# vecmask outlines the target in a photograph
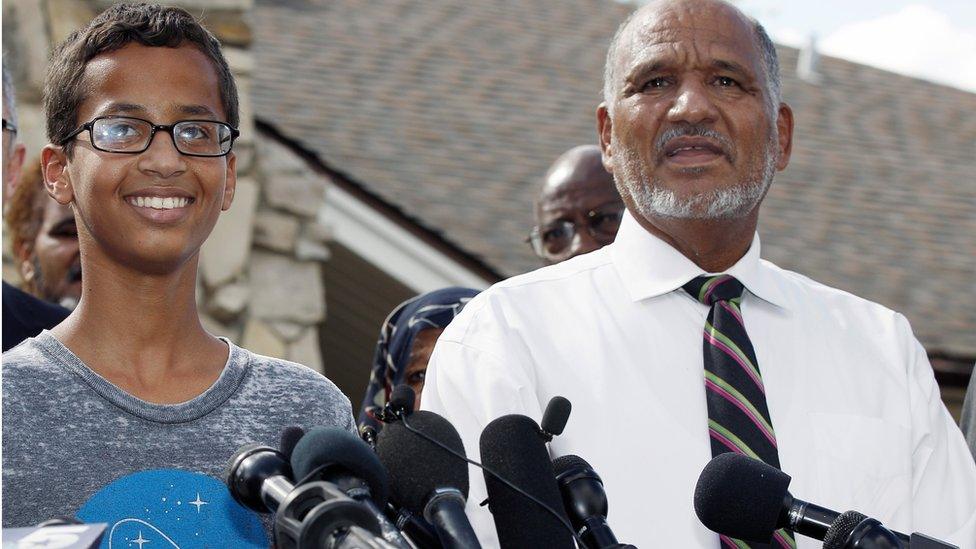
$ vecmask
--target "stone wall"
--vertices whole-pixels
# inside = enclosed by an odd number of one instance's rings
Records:
[[[175,2],[197,16],[221,41],[239,87],[241,112],[241,138],[234,144],[238,160],[238,183],[233,207],[222,215],[201,253],[198,293],[199,306],[205,328],[218,335],[224,335],[257,353],[293,360],[323,372],[318,332],[325,319],[325,289],[322,282],[321,264],[329,259],[328,229],[315,220],[323,204],[327,181],[280,144],[262,141],[256,133],[250,93],[255,62],[251,50],[252,35],[249,18],[253,8],[253,0],[182,0]],[[3,41],[5,60],[17,86],[19,138],[28,146],[27,161],[35,160],[46,141],[41,106],[41,93],[49,49],[113,2],[101,0],[19,0],[3,2]],[[5,260],[4,277],[9,280],[16,273]]]

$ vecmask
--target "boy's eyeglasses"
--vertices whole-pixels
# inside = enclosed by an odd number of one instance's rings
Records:
[[[576,223],[568,220],[561,220],[542,226],[537,226],[532,229],[526,241],[530,243],[536,255],[540,258],[554,260],[560,259],[570,251],[578,229]],[[592,210],[586,213],[586,230],[596,241],[602,244],[608,244],[613,241],[619,228],[624,210],[622,206],[599,210]]]
[[[92,146],[99,151],[127,154],[138,154],[147,150],[157,131],[163,131],[170,135],[177,151],[187,156],[208,157],[218,157],[227,155],[231,150],[234,140],[241,134],[238,130],[225,123],[211,120],[182,120],[170,125],[156,125],[149,121],[137,118],[117,116],[96,117],[91,121],[81,126],[66,137],[64,144],[88,129]]]
[[[2,119],[2,130],[9,131],[16,136],[17,131],[17,127],[6,119]]]

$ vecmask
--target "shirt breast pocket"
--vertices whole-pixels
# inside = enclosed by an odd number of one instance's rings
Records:
[[[908,428],[883,419],[851,414],[810,412],[809,417],[815,455],[810,456],[817,472],[819,490],[825,503],[842,512],[851,509],[891,516],[897,512],[898,508],[911,500],[911,432]]]

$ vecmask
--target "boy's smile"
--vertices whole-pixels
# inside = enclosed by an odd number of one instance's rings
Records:
[[[177,150],[171,132],[156,131],[145,151],[133,154],[102,151],[93,146],[90,128],[73,138],[71,159],[62,154],[64,165],[60,172],[47,166],[47,180],[57,179],[55,194],[60,203],[74,202],[81,242],[95,240],[94,248],[133,267],[158,272],[169,271],[181,265],[196,254],[216,223],[220,211],[230,207],[236,181],[234,152],[222,157],[201,157],[185,155]],[[94,57],[85,68],[84,80],[89,91],[78,110],[76,122],[78,127],[98,117],[133,117],[163,126],[186,120],[226,121],[215,67],[197,47],[186,45],[177,48],[131,45]],[[110,128],[122,138],[132,130],[123,124]]]

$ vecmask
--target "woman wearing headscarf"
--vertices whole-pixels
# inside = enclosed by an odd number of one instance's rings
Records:
[[[394,387],[404,383],[410,385],[416,393],[415,408],[419,408],[420,398],[429,359],[437,339],[447,326],[468,302],[480,292],[472,289],[460,287],[450,287],[419,295],[400,304],[389,315],[381,328],[369,382],[359,416],[359,427],[370,426],[379,430],[382,424],[376,419],[376,415],[383,410]]]

